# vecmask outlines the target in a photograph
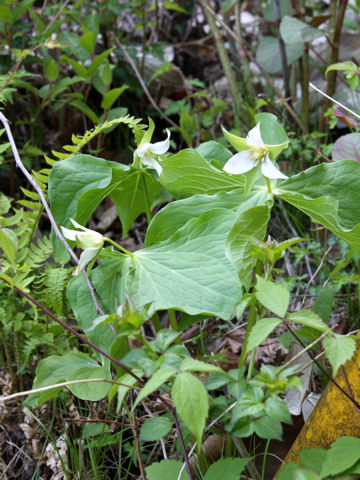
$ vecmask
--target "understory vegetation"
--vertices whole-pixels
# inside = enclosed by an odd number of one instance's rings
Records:
[[[360,478],[360,392],[358,339],[360,279],[360,82],[359,1],[208,0],[146,1],[101,0],[0,0],[0,387],[0,479],[238,480]]]

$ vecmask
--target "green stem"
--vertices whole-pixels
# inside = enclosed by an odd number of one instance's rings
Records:
[[[168,311],[168,315],[171,328],[173,330],[177,332],[178,330],[178,324],[176,318],[175,312],[173,309],[169,309]],[[175,343],[180,344],[181,344],[181,341],[180,336],[176,338]]]
[[[152,322],[156,332],[157,334],[162,328],[162,327],[159,316],[157,312],[155,312],[152,318]]]
[[[247,375],[247,379],[251,379],[253,375],[254,368],[256,355],[256,347],[255,349],[251,351],[251,355],[248,370]]]
[[[119,250],[126,254],[132,258],[134,257],[134,253],[131,252],[126,249],[122,246],[111,239],[106,237],[104,237],[105,241],[106,241],[114,246]]]
[[[233,102],[234,122],[235,128],[240,129],[240,118],[245,118],[245,122],[246,124],[247,113],[242,106],[242,100],[234,72],[231,67],[230,59],[223,42],[221,34],[212,15],[212,11],[208,0],[205,0],[200,2],[212,34],[214,38],[216,47],[221,65],[228,82]]]
[[[147,341],[142,334],[140,334],[136,336],[143,344],[147,349],[157,357],[157,353],[156,352]]]
[[[265,471],[267,455],[268,450],[270,443],[270,441],[272,440],[268,439],[265,447],[263,460],[262,469],[261,479],[264,480],[265,476]]]
[[[151,222],[152,218],[151,210],[150,208],[150,204],[147,187],[145,177],[146,176],[142,175],[142,179],[143,183],[145,200],[145,211],[147,219],[147,223],[149,224]]]
[[[268,191],[270,193],[272,193],[271,184],[270,179],[267,177],[265,177]]]
[[[256,320],[256,304],[257,303],[253,302],[250,308],[247,326],[245,335],[242,347],[242,349],[239,361],[239,368],[246,365],[247,353],[247,348],[248,340],[250,332],[255,324]]]

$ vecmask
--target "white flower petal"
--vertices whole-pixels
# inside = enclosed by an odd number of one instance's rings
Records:
[[[76,237],[80,232],[74,230],[68,229],[64,227],[61,226],[61,227],[64,237],[70,240],[76,241]]]
[[[260,148],[265,148],[265,145],[262,139],[260,129],[260,123],[258,123],[253,129],[249,131],[247,136],[246,137],[246,143],[251,146],[262,147]]]
[[[142,164],[145,166],[147,166],[153,168],[158,173],[159,177],[162,171],[162,168],[158,161],[153,158],[152,158],[147,157],[142,160]]]
[[[252,169],[256,166],[256,162],[253,158],[253,152],[250,150],[245,150],[236,154],[231,158],[228,161],[223,168],[224,171],[231,174],[241,174],[246,172]]]
[[[149,152],[152,146],[150,142],[145,142],[144,144],[139,147],[136,151],[136,152],[141,159]]]
[[[94,259],[97,255],[100,249],[98,248],[88,248],[90,249],[85,249],[82,253],[79,260],[79,264],[78,265],[73,273],[74,276],[79,274],[90,261]]]
[[[89,232],[93,233],[94,231],[85,227],[81,225],[71,218],[70,219],[71,223],[77,228],[85,232]],[[95,233],[97,233],[96,231]]]
[[[104,242],[104,237],[99,233],[95,231],[90,231],[86,232],[80,232],[77,236],[77,243],[80,249],[81,248],[85,249],[92,248],[100,248],[103,246]]]
[[[155,144],[150,144],[150,150],[153,154],[160,155],[165,153],[168,151],[170,144],[170,132],[167,128],[167,139],[161,142],[153,143]]]
[[[267,154],[261,165],[261,171],[264,176],[269,178],[276,179],[278,178],[283,179],[289,178],[285,175],[279,170],[277,168],[270,159],[268,155]]]

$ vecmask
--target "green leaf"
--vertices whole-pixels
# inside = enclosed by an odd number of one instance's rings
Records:
[[[16,255],[18,247],[18,239],[14,231],[7,228],[0,227],[0,250],[2,250],[13,265],[15,265]]]
[[[167,368],[163,368],[158,370],[157,370],[147,382],[143,388],[139,392],[133,407],[133,410],[137,406],[139,402],[140,402],[149,395],[160,388],[166,381],[176,374],[176,370]]]
[[[203,143],[198,146],[196,150],[210,163],[215,161],[223,167],[225,164],[233,155],[228,149],[218,142],[214,141],[209,141]]]
[[[198,446],[198,452],[201,447],[203,431],[205,427],[205,421],[208,415],[209,402],[208,401],[207,391],[202,383],[198,378],[187,372],[181,372],[176,378],[172,390],[172,396],[176,410],[190,431],[195,435]]]
[[[250,252],[252,248],[253,244],[251,237],[261,240],[263,240],[265,236],[270,215],[271,205],[262,205],[253,207],[241,212],[229,234],[226,241],[226,254],[234,264],[238,272],[241,281],[248,291],[252,280],[252,270],[257,260]],[[272,198],[269,198],[268,203],[272,203]],[[265,196],[264,203],[267,203],[267,199]]]
[[[40,361],[38,366],[33,384],[33,389],[49,386],[57,383],[67,381],[70,375],[81,368],[89,368],[91,369],[100,368],[97,362],[89,357],[88,355],[73,351],[61,356],[59,355],[52,355]],[[58,394],[59,390],[57,387],[53,389],[40,393],[30,395],[26,402],[29,405],[34,407],[41,405]]]
[[[221,368],[217,367],[217,366],[200,361],[196,359],[190,358],[186,358],[181,362],[180,366],[180,370],[183,371],[189,371],[210,372],[218,372],[223,373]]]
[[[205,475],[204,480],[218,480],[222,478],[228,480],[238,480],[240,475],[248,463],[252,459],[248,458],[233,458],[222,458],[215,462],[211,464]]]
[[[8,23],[12,21],[11,20],[12,15],[11,11],[8,7],[4,5],[0,5],[0,22],[4,23]]]
[[[285,16],[282,20],[280,26],[280,32],[282,37],[284,41],[287,45],[295,44],[303,42],[310,42],[316,38],[320,37],[325,35],[325,32],[312,27],[309,25],[293,17]]]
[[[211,195],[197,195],[170,203],[160,210],[153,218],[146,233],[145,244],[149,246],[155,243],[166,240],[190,220],[199,216],[204,212],[218,208],[224,208],[236,211],[239,209],[242,211],[259,204],[264,204],[268,201],[270,203],[272,196],[263,191],[253,191],[249,196],[244,197],[242,189],[229,192],[221,192]]]
[[[262,438],[269,439],[273,439],[282,440],[282,427],[281,422],[269,416],[265,416],[253,421],[254,430],[257,435]]]
[[[265,280],[257,275],[256,292],[256,296],[258,300],[264,306],[269,310],[281,317],[284,317],[287,311],[289,303],[290,298],[290,294],[288,290],[282,286],[270,281]]]
[[[140,214],[146,210],[147,200],[151,203],[160,190],[160,186],[149,173],[131,168],[127,166],[88,155],[75,155],[56,163],[52,169],[49,178],[49,192],[52,211],[57,224],[66,227],[70,227],[70,218],[76,219],[80,224],[84,224],[99,204],[106,196],[110,196],[115,203],[119,214],[123,229],[123,236],[127,233],[133,222]],[[55,250],[54,254],[58,261],[65,261],[67,257],[64,253],[64,248],[58,241],[54,241]]]
[[[146,474],[148,480],[178,480],[178,476],[181,469],[183,465],[183,462],[175,460],[167,460],[169,459],[159,462],[155,462],[151,465],[145,468]],[[190,480],[185,467],[179,480]]]
[[[164,74],[172,70],[173,68],[173,66],[171,62],[165,62],[159,66],[151,76],[149,80],[148,81],[149,84],[155,80],[155,79]]]
[[[323,342],[326,355],[332,367],[334,377],[339,367],[352,358],[354,353],[356,349],[356,344],[355,339],[337,334],[333,335],[335,336],[330,336],[324,339],[324,342]]]
[[[299,451],[299,456],[301,461],[301,465],[305,467],[313,470],[317,473],[320,474],[323,464],[327,456],[328,451],[324,449],[311,448],[309,449]]]
[[[188,14],[188,12],[177,3],[173,1],[164,1],[164,8],[168,10],[172,10],[177,11],[181,13]]]
[[[345,241],[356,251],[360,253],[360,210],[356,207],[360,199],[360,163],[352,160],[341,160],[333,163],[324,163],[311,168],[280,183],[273,189],[274,193],[311,217],[313,221],[326,227]]]
[[[259,44],[256,53],[256,59],[265,70],[269,73],[279,73],[282,69],[281,56],[278,38],[272,37],[264,37]],[[302,42],[285,46],[286,51],[287,65],[290,65],[302,56],[304,47]]]
[[[58,76],[59,72],[58,66],[57,65],[54,59],[50,56],[46,56],[43,63],[44,73],[47,78],[51,83],[55,82]]]
[[[184,311],[191,315],[204,314],[219,316],[224,319],[231,319],[236,302],[241,295],[241,286],[235,269],[225,255],[224,246],[226,237],[236,217],[235,213],[224,209],[216,209],[204,213],[199,217],[191,220],[166,241],[154,245],[134,253],[134,258],[129,261],[130,270],[127,277],[127,293],[138,308],[148,303],[154,302],[154,308],[158,310],[173,308]]]
[[[281,319],[274,318],[265,318],[256,322],[253,328],[251,329],[246,349],[247,353],[251,351],[263,342],[278,325],[282,323]]]
[[[90,118],[94,124],[99,123],[99,118],[97,114],[85,103],[79,99],[76,99],[71,102],[70,101],[70,105],[78,109],[83,112],[86,116]]]
[[[109,48],[96,57],[92,62],[89,68],[88,69],[88,75],[91,76],[95,74],[98,68],[103,62],[103,61],[107,59],[107,58],[113,50],[113,48]]]
[[[86,49],[89,53],[93,52],[95,47],[97,38],[97,33],[99,33],[95,30],[93,31],[89,31],[87,32],[80,38],[79,43],[82,47]]]
[[[101,108],[106,109],[110,109],[119,96],[128,88],[129,88],[126,84],[121,87],[112,89],[107,92],[104,96],[101,104]]]
[[[350,61],[344,61],[346,62],[335,63],[326,68],[325,75],[327,75],[329,71],[339,70],[345,72],[359,73],[359,68],[357,65]]]
[[[119,412],[120,409],[127,393],[129,392],[130,388],[125,386],[126,385],[132,386],[136,386],[138,382],[136,378],[129,374],[125,374],[116,379],[118,381],[124,384],[117,387],[117,407],[116,411]],[[139,378],[143,375],[142,371],[138,370],[133,371]]]
[[[285,401],[281,398],[276,396],[277,397],[270,397],[266,400],[265,405],[265,410],[266,414],[275,419],[290,424],[292,423],[291,416],[289,412],[289,409]]]
[[[255,121],[260,123],[260,127],[261,137],[270,152],[270,157],[274,160],[287,146],[289,142],[288,136],[282,126],[279,124],[275,115],[266,112],[262,112],[255,116]]]
[[[213,167],[195,150],[189,148],[167,158],[162,161],[163,170],[160,176],[160,183],[177,198],[189,197],[196,194],[211,194],[223,191],[230,191],[244,186],[244,175],[231,175],[221,171]]]
[[[330,449],[328,450],[326,458],[321,470],[321,476],[325,477],[329,475],[334,476],[353,466],[360,458],[360,438],[346,437],[344,436],[339,438],[334,442],[331,445]]]
[[[139,437],[140,441],[149,442],[156,441],[168,435],[173,427],[173,421],[169,417],[165,416],[156,417],[147,419],[144,423],[141,428]]]
[[[286,315],[287,319],[290,321],[296,322],[309,327],[325,332],[329,330],[329,328],[317,314],[309,310],[301,310],[301,311],[290,313]]]
[[[110,313],[115,311],[117,306],[124,302],[124,290],[122,274],[122,270],[125,257],[103,259],[98,267],[91,271],[90,278],[98,300],[105,312]],[[67,291],[67,296],[72,309],[81,328],[85,331],[92,326],[93,320],[98,316],[92,299],[91,294],[85,279],[82,275],[80,275],[72,278],[68,284]]]
[[[69,386],[70,391],[77,397],[83,400],[98,401],[105,397],[108,393],[111,387],[111,383],[104,382],[84,383]],[[109,362],[106,362],[107,364],[101,367],[84,367],[77,370],[69,375],[68,380],[75,380],[97,378],[102,378],[111,379],[109,364]]]

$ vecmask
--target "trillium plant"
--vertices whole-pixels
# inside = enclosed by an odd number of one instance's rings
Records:
[[[264,176],[271,179],[287,179],[288,177],[282,173],[276,167],[270,159],[270,148],[266,145],[262,139],[260,129],[260,122],[251,130],[250,130],[246,138],[244,143],[239,143],[238,145],[239,152],[230,158],[224,166],[223,170],[228,173],[233,174],[242,174],[254,169],[259,163],[261,166],[261,171]],[[229,133],[224,129],[225,136],[230,137]]]
[[[68,283],[67,294],[78,328],[97,347],[96,355],[71,351],[42,360],[37,368],[34,389],[75,379],[104,378],[106,382],[82,384],[69,387],[80,399],[98,401],[106,397],[121,411],[123,403],[128,403],[130,389],[135,389],[133,411],[148,395],[155,395],[174,418],[189,478],[194,479],[188,456],[196,441],[198,449],[208,426],[220,420],[229,437],[246,437],[254,433],[267,439],[282,437],[282,422],[291,422],[283,395],[287,388],[299,388],[299,381],[294,377],[292,368],[264,367],[257,373],[254,368],[256,348],[282,323],[291,331],[299,325],[312,329],[312,338],[321,337],[333,373],[354,354],[355,342],[353,338],[335,334],[328,328],[326,315],[307,310],[293,311],[289,283],[278,283],[278,267],[287,248],[305,239],[298,238],[265,240],[274,233],[270,220],[273,206],[280,199],[283,205],[300,211],[350,245],[353,251],[360,253],[360,210],[353,207],[360,198],[360,164],[353,160],[322,163],[302,172],[296,172],[296,164],[284,163],[280,155],[289,143],[287,134],[274,115],[262,112],[254,117],[254,125],[245,138],[239,132],[223,130],[224,137],[173,153],[169,152],[170,130],[165,140],[153,143],[154,123],[150,119],[148,128],[129,116],[118,120],[130,126],[137,140],[131,165],[113,162],[86,154],[69,155],[54,164],[49,177],[49,200],[55,222],[61,226],[65,237],[83,249],[76,273],[88,265],[89,278],[104,315],[99,316],[85,276],[74,275]],[[183,330],[192,325],[216,317],[219,325],[233,322],[248,323],[237,370],[225,371],[203,351],[204,357],[193,358],[180,340]],[[124,238],[138,217],[145,214],[148,224],[143,248],[130,252],[110,239],[83,226],[107,195],[115,203]],[[64,266],[69,258],[68,250],[53,236],[54,258]],[[29,405],[38,406],[57,394],[58,390],[30,396]],[[152,442],[171,432],[173,424],[168,418],[169,430],[153,427]],[[146,332],[155,332],[152,338],[144,338],[141,325],[147,321],[151,327]],[[180,477],[181,462],[168,479],[175,480]],[[134,349],[128,338],[136,338],[142,343]],[[150,465],[147,477],[153,478]]]

